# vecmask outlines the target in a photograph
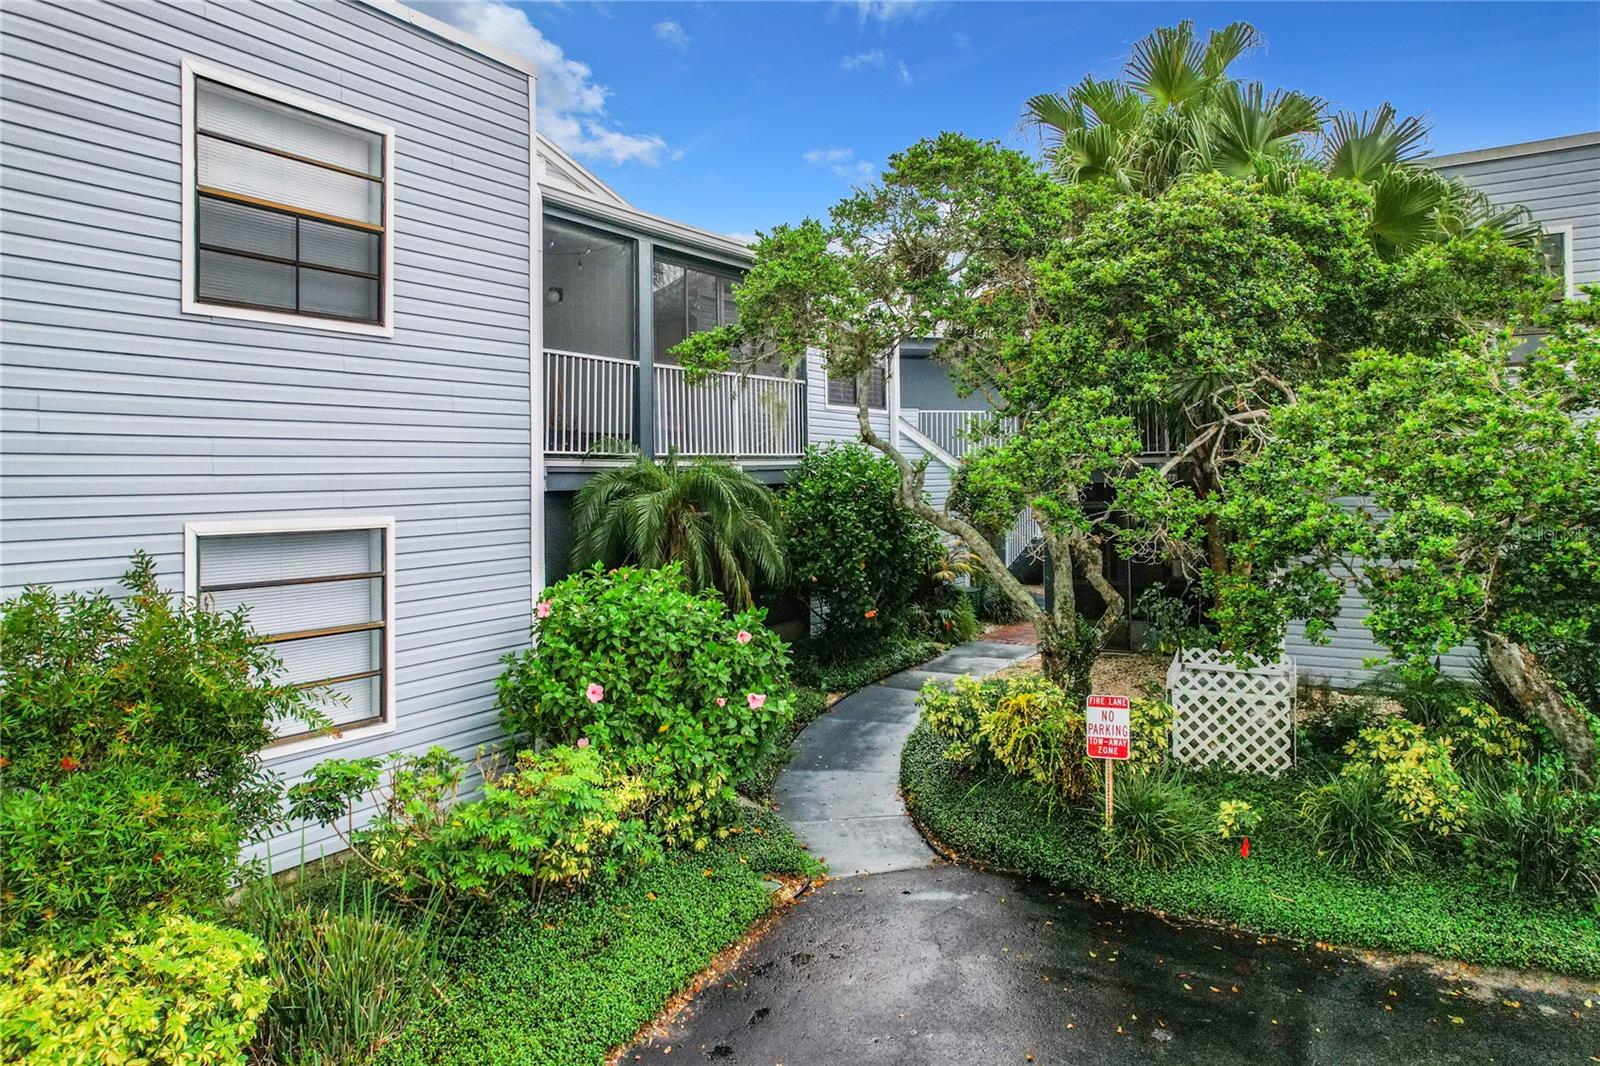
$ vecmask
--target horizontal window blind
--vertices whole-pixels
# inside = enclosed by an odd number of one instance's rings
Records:
[[[282,662],[288,683],[316,690],[318,708],[341,728],[384,721],[386,643],[390,638],[385,608],[391,561],[386,558],[384,529],[341,530],[206,536],[198,537],[198,592],[219,610],[248,609],[251,626]],[[279,722],[280,739],[309,735],[307,722]]]
[[[195,79],[195,296],[203,301],[363,322],[379,322],[382,316],[384,224],[387,183],[384,136],[202,78]]]
[[[852,377],[836,377],[829,375],[826,383],[828,404],[840,406],[854,406],[857,402],[856,380]],[[886,375],[883,367],[874,367],[869,370],[868,379],[868,406],[872,409],[886,409]]]

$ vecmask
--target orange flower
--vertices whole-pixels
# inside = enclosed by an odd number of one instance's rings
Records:
[[[870,619],[875,618],[878,613],[876,609],[870,609],[865,612],[865,618]]]

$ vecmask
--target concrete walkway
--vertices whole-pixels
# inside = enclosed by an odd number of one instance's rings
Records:
[[[906,815],[898,790],[901,747],[917,723],[916,695],[926,681],[988,675],[1034,653],[1033,645],[978,641],[956,647],[918,669],[905,671],[851,694],[803,731],[794,743],[791,761],[777,777],[772,791],[777,808],[811,853],[827,863],[832,877],[885,872],[926,866],[936,857]]]

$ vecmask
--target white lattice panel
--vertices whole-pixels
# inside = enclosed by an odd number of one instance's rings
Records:
[[[1267,664],[1253,658],[1251,667],[1241,668],[1218,651],[1180,651],[1168,669],[1168,695],[1175,712],[1171,735],[1173,756],[1182,763],[1199,766],[1218,764],[1235,771],[1262,773],[1275,776],[1292,767],[1294,760],[1293,705],[1297,681],[1294,663],[1286,656]]]

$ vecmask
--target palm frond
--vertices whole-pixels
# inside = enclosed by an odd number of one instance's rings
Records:
[[[1201,95],[1207,85],[1201,68],[1204,56],[1202,47],[1196,39],[1192,20],[1184,20],[1175,26],[1158,28],[1135,44],[1126,67],[1126,72],[1133,86],[1143,93],[1158,107],[1170,108],[1183,106]]]
[[[1228,67],[1237,59],[1259,47],[1262,42],[1261,34],[1252,24],[1242,21],[1236,21],[1221,29],[1210,31],[1200,62],[1201,75],[1209,82],[1217,82],[1225,77]]]
[[[1370,183],[1376,181],[1387,168],[1415,161],[1423,154],[1429,127],[1419,116],[1409,116],[1397,121],[1394,107],[1386,101],[1375,113],[1342,113],[1332,116],[1326,131],[1323,151],[1329,176]]]
[[[1435,173],[1417,168],[1390,165],[1383,168],[1370,182],[1373,198],[1370,231],[1374,245],[1382,257],[1391,258],[1405,255],[1443,235],[1438,215],[1449,195],[1449,180]]]

